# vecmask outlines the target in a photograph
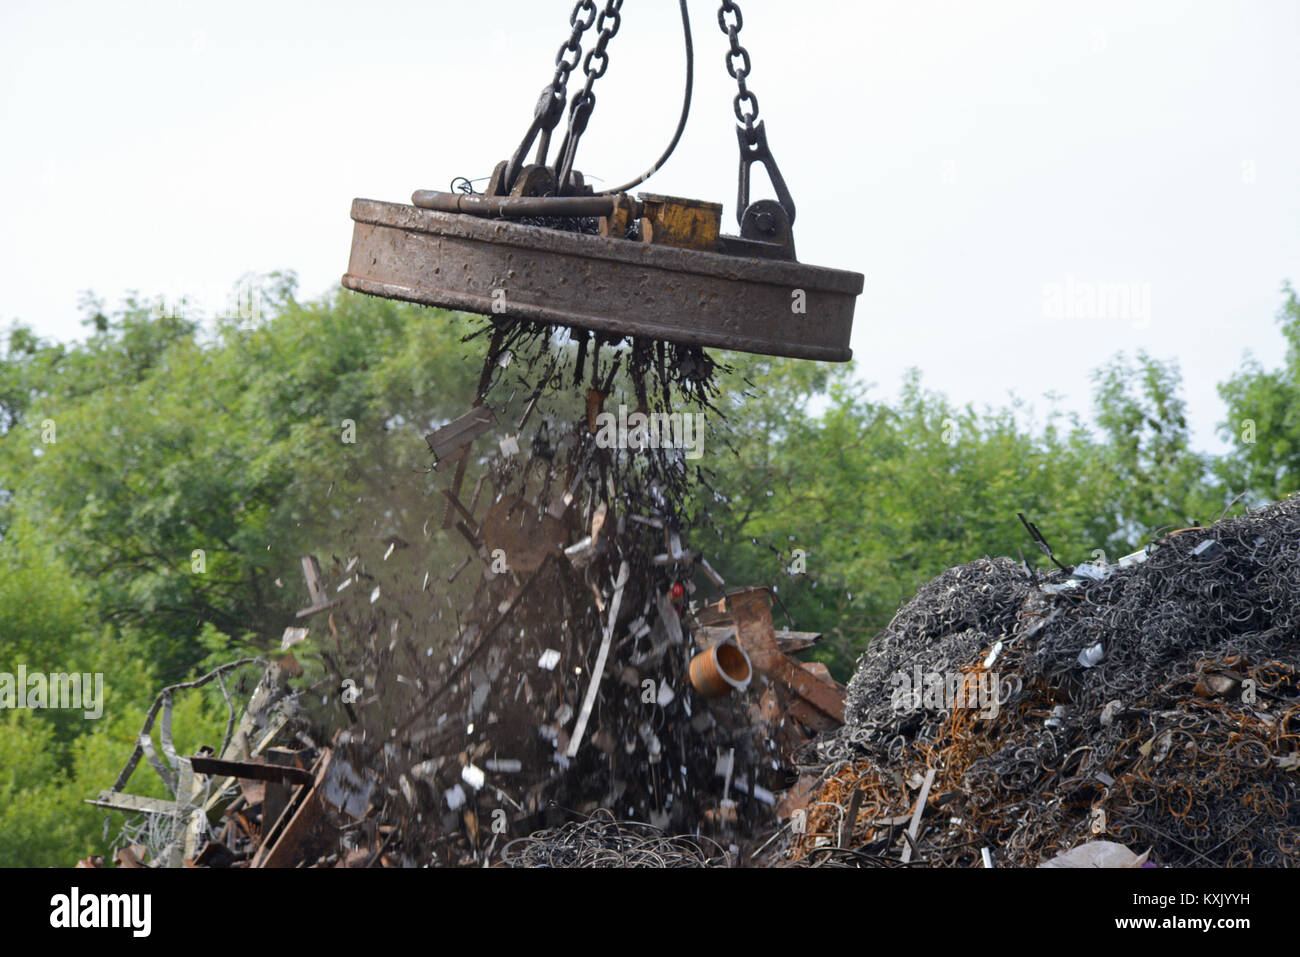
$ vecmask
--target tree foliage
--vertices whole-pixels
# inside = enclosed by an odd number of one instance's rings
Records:
[[[1227,408],[1227,416],[1220,426],[1220,432],[1233,450],[1216,465],[1219,478],[1227,486],[1247,493],[1252,504],[1276,500],[1291,494],[1300,484],[1300,302],[1294,288],[1287,282],[1282,289],[1284,300],[1277,317],[1286,347],[1282,365],[1269,371],[1255,358],[1247,357],[1242,369],[1219,387],[1219,393]]]

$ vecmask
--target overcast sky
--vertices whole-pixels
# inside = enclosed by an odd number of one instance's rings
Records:
[[[865,273],[852,342],[860,376],[891,396],[908,366],[957,401],[1001,404],[1012,391],[1046,411],[1049,391],[1068,409],[1089,410],[1089,373],[1119,349],[1179,360],[1198,444],[1212,450],[1223,410],[1214,390],[1249,350],[1274,365],[1283,347],[1274,320],[1284,279],[1300,280],[1300,4],[1294,0],[1089,2],[741,0],[754,89],[773,151],[798,205],[795,237],[801,261]],[[568,28],[569,0],[152,3],[4,2],[0,7],[0,183],[6,195],[0,243],[0,324],[22,319],[43,335],[67,339],[84,335],[76,303],[86,289],[113,303],[128,290],[215,304],[243,274],[294,269],[307,296],[325,292],[346,270],[353,196],[406,201],[415,188],[445,189],[452,176],[483,176],[517,144]],[[607,186],[630,179],[659,154],[676,121],[682,81],[680,22],[673,0],[628,0],[577,165]],[[645,189],[721,202],[734,232],[736,145],[716,2],[690,1],[696,48],[696,95],[688,130],[672,161]],[[1127,317],[1106,319],[1088,299],[1104,282],[1131,294]]]

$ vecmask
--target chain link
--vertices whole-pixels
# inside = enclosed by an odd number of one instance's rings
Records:
[[[581,37],[595,23],[598,11],[594,0],[578,0],[571,14],[569,22],[572,28],[571,35],[558,51],[555,60],[556,67],[551,86],[556,91],[562,95],[566,89],[568,77],[573,68],[577,66],[581,58]],[[581,19],[580,15],[586,13],[585,20]],[[572,54],[571,59],[565,54]]]
[[[739,34],[744,22],[740,7],[732,0],[723,0],[718,12],[719,27],[729,40],[730,48],[726,56],[727,71],[737,82],[738,92],[733,101],[735,116],[744,127],[747,141],[753,144],[757,136],[755,129],[759,111],[758,101],[754,93],[747,88],[746,78],[751,70],[750,54],[739,42]],[[729,23],[728,16],[734,17]]]
[[[570,115],[568,128],[557,163],[557,179],[560,194],[564,194],[569,185],[578,143],[584,131],[596,101],[593,89],[596,80],[603,76],[608,67],[607,45],[617,32],[621,24],[621,7],[624,0],[607,0],[596,21],[598,36],[596,43],[583,60],[583,67],[586,78],[583,88],[570,101]]]
[[[538,144],[536,162],[543,163],[549,148],[551,132],[562,116],[567,96],[567,84],[570,73],[582,60],[581,37],[597,20],[598,9],[594,0],[577,0],[569,18],[571,33],[556,53],[553,79],[543,90],[534,112],[534,117],[520,144],[506,164],[500,183],[492,187],[506,193],[513,187],[525,161],[525,155],[536,139]]]
[[[598,31],[598,37],[595,45],[587,54],[583,62],[586,79],[583,89],[574,97],[575,104],[588,104],[594,106],[594,95],[592,91],[596,80],[603,76],[608,66],[607,45],[617,32],[621,24],[621,8],[623,0],[607,0],[604,9],[600,11],[596,24]],[[592,62],[599,62],[598,69]]]

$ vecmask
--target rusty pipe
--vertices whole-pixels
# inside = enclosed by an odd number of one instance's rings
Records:
[[[603,403],[608,394],[598,389],[588,389],[586,395],[586,411],[590,435],[596,435],[599,430],[599,417],[603,409]]]
[[[482,194],[449,193],[430,190],[416,190],[412,196],[412,203],[417,207],[450,213],[462,213],[483,217],[503,217],[507,218],[553,216],[594,217],[611,215],[615,208],[616,196],[580,196],[542,197],[490,196]]]
[[[753,672],[748,656],[740,646],[727,638],[693,657],[689,666],[689,677],[692,685],[704,698],[721,698],[735,691],[744,691],[749,685]]]

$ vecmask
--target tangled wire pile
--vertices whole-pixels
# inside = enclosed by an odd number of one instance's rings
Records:
[[[523,412],[520,428],[528,422],[537,399],[550,399],[550,415],[537,424],[532,439],[534,454],[552,461],[567,445],[577,452],[570,456],[570,466],[591,465],[586,484],[603,490],[611,481],[629,507],[670,513],[673,525],[690,528],[697,520],[684,512],[695,482],[707,482],[707,473],[697,466],[689,469],[681,448],[646,442],[636,455],[597,454],[593,416],[610,404],[616,417],[619,403],[645,415],[718,414],[712,401],[717,394],[716,375],[722,370],[702,347],[665,341],[607,335],[573,327],[558,335],[554,326],[502,315],[466,338],[490,338],[479,385],[479,399],[494,391],[498,414]],[[494,456],[489,466],[495,485],[502,488],[529,479],[525,458],[505,454]],[[588,414],[582,422],[563,422],[559,403],[567,394],[587,404]]]
[[[501,853],[502,862],[510,867],[659,868],[728,867],[729,863],[727,852],[709,838],[690,836],[669,837],[660,829],[649,824],[617,821],[608,810],[600,809],[586,819],[539,831],[507,843]]]
[[[798,861],[798,866],[814,868],[833,869],[893,868],[909,866],[897,860],[879,853],[870,853],[860,849],[842,848],[827,845],[814,848]]]
[[[1125,567],[1087,565],[1041,578],[1017,562],[987,559],[949,570],[923,588],[863,655],[849,690],[845,728],[818,747],[822,785],[796,858],[844,829],[852,794],[860,792],[844,846],[875,849],[903,847],[902,831],[919,798],[924,771],[935,770],[916,844],[917,858],[927,864],[980,865],[986,848],[997,865],[1032,866],[1086,840],[1104,837],[1150,853],[1152,862],[1177,866],[1287,866],[1300,863],[1300,805],[1295,798],[1300,749],[1300,500],[1292,499],[1212,526],[1181,530],[1148,547],[1145,560]]]

